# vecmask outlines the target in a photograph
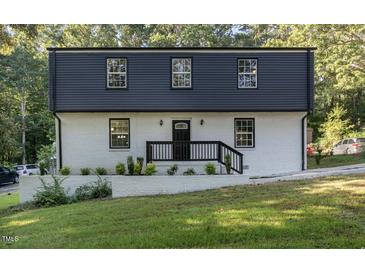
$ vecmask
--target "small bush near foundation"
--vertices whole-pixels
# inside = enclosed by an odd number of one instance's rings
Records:
[[[76,201],[81,201],[85,200],[94,199],[104,198],[112,195],[112,191],[111,184],[106,178],[101,178],[99,174],[98,177],[97,181],[94,182],[90,184],[83,185],[79,187],[75,190],[75,197]]]
[[[231,174],[231,164],[232,166],[231,156],[228,154],[224,156],[224,162],[227,174]]]
[[[97,167],[95,170],[96,175],[107,175],[107,170],[105,168],[101,167]]]
[[[174,164],[170,166],[167,170],[167,174],[172,176],[175,175],[178,170],[178,165],[176,164]]]
[[[216,167],[214,163],[207,163],[205,166],[205,171],[207,175],[215,175],[216,173]]]
[[[90,168],[81,168],[80,170],[80,174],[86,176],[86,175],[90,175]]]
[[[59,170],[59,171],[61,175],[66,176],[70,175],[71,169],[70,167],[66,166],[62,168]]]
[[[126,170],[125,166],[126,165],[122,163],[118,163],[115,168],[117,176],[118,175],[124,175]]]
[[[146,167],[145,174],[145,175],[150,176],[156,173],[157,172],[156,165],[153,163],[148,163]]]
[[[34,202],[36,206],[41,207],[47,207],[59,205],[64,204],[66,204],[70,202],[70,198],[68,197],[67,196],[63,186],[62,187],[62,183],[66,178],[62,179],[51,174],[52,178],[52,182],[51,183],[47,183],[43,178],[39,178],[41,182],[42,186],[36,193],[33,197],[34,197]]]
[[[134,165],[134,169],[133,174],[136,175],[141,175],[142,171],[142,164],[141,166],[140,162],[137,161]]]
[[[188,168],[187,170],[183,172],[183,175],[187,176],[192,175],[196,175],[196,173],[194,169],[192,168]]]
[[[127,166],[129,175],[133,175],[134,173],[134,165],[133,156],[129,155],[131,156],[128,156],[127,161]]]
[[[137,157],[136,161],[142,166],[140,167],[143,167],[144,159],[143,157]]]

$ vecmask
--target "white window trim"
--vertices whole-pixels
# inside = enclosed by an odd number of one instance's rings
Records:
[[[237,73],[238,71],[237,78],[237,84],[239,89],[255,89],[257,88],[258,78],[258,59],[252,58],[239,58],[237,62]],[[240,61],[244,61],[246,60],[256,60],[256,73],[248,72],[239,72],[240,62]],[[240,86],[240,75],[255,75],[256,77],[255,86],[248,86],[250,87],[244,86]]]
[[[174,88],[178,89],[181,88],[191,88],[192,86],[192,58],[182,58],[184,57],[178,58],[178,57],[176,58],[172,58],[171,61],[171,87]],[[190,72],[182,71],[184,72],[174,72],[174,65],[173,67],[174,60],[178,60],[181,59],[189,59],[190,61]],[[183,75],[190,75],[190,85],[188,86],[175,86],[174,83],[174,75],[180,75],[178,74]],[[184,78],[184,82],[185,84],[185,80]]]
[[[255,146],[255,119],[253,118],[235,118],[234,121],[234,140],[235,144],[234,144],[236,148],[254,148]],[[239,132],[236,130],[236,121],[239,120],[248,120],[252,121],[252,132],[247,131],[243,131]],[[238,134],[244,134],[251,135],[252,141],[252,145],[245,145],[247,146],[241,145],[237,145],[237,140],[238,142],[237,135]]]
[[[107,74],[106,78],[107,76],[106,82],[107,80],[107,88],[110,89],[126,89],[127,87],[127,73],[128,67],[127,62],[128,62],[127,58],[117,58],[109,57],[111,58],[107,58],[106,65]],[[109,72],[108,64],[108,60],[111,59],[120,59],[125,60],[125,72]],[[124,75],[125,77],[125,85],[123,86],[110,86],[109,83],[109,75]]]
[[[130,149],[130,119],[128,118],[110,118],[109,121],[110,125],[109,126],[109,132],[110,144],[109,149],[119,149],[121,150]],[[121,120],[128,121],[128,132],[126,133],[113,133],[112,130],[112,121],[119,121]],[[120,135],[118,134],[123,134],[128,136],[128,146],[114,146],[113,143],[113,135]]]

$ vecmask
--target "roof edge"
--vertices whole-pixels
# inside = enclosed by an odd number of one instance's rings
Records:
[[[234,51],[247,50],[269,50],[278,51],[283,50],[287,51],[294,50],[292,51],[303,50],[316,50],[316,47],[62,47],[48,47],[47,50],[50,51],[109,51],[143,51],[150,50],[155,51],[153,50],[159,51],[163,50],[170,51],[177,51],[175,50],[181,51],[200,50],[205,51],[216,50],[214,51],[221,50],[230,50]]]

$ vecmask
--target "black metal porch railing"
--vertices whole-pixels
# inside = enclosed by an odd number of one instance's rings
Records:
[[[156,161],[217,161],[223,165],[225,162],[225,156],[228,155],[231,157],[231,168],[238,173],[243,174],[243,154],[222,142],[220,141],[146,141],[146,158],[147,162]]]

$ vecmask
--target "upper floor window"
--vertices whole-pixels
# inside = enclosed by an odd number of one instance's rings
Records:
[[[127,86],[127,59],[125,58],[108,58],[107,61],[107,88],[126,88]]]
[[[191,73],[192,69],[192,62],[191,58],[173,58],[172,61],[172,88],[191,88],[192,86],[192,77]]]
[[[238,62],[238,88],[257,88],[257,59],[239,59]]]
[[[236,118],[234,122],[235,138],[235,146],[238,147],[254,147],[254,118]]]

